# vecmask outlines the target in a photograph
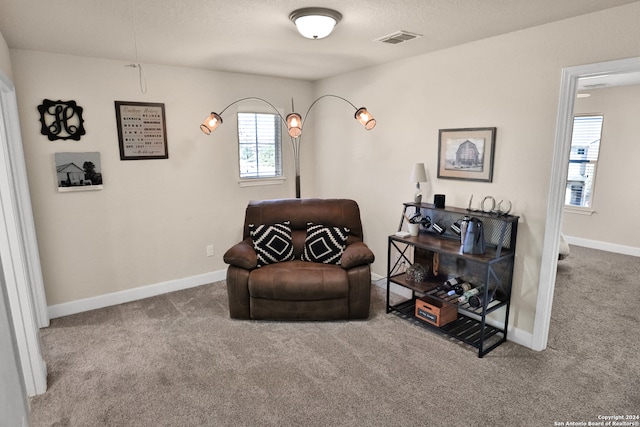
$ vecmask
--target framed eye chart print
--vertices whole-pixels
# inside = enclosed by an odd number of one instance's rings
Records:
[[[168,147],[167,142],[164,103],[150,103],[136,102],[114,101],[115,107],[121,160],[168,159]]]

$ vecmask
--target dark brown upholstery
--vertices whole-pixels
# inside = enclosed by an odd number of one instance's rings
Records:
[[[280,200],[253,201],[247,206],[244,227],[243,240],[225,252],[224,260],[228,265],[227,282],[230,316],[237,319],[308,320],[365,319],[369,316],[371,278],[370,265],[374,260],[374,255],[364,243],[359,208],[355,201],[343,199],[278,199]],[[296,260],[272,264],[257,268],[257,258],[249,232],[249,224],[275,224],[290,221]],[[308,222],[330,226],[342,226],[351,229],[340,265],[334,265],[301,261]]]

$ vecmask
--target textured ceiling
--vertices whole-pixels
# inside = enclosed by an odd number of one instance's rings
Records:
[[[205,69],[277,76],[311,81],[407,57],[637,1],[632,0],[354,0],[347,2],[340,0],[297,1],[290,0],[0,0],[0,30],[10,48],[34,50],[137,62],[193,67]],[[300,36],[288,18],[291,11],[306,6],[328,7],[340,11],[344,16],[332,35],[323,40],[308,40]],[[423,34],[420,38],[396,45],[389,45],[373,41],[400,30]]]

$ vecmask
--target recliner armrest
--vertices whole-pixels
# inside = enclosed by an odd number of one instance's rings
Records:
[[[357,266],[370,264],[374,262],[375,256],[365,243],[361,242],[356,242],[346,246],[341,259],[341,267],[344,269],[349,269]]]
[[[249,270],[255,269],[257,266],[257,255],[254,249],[252,239],[248,238],[233,246],[224,254],[223,259],[225,263]]]

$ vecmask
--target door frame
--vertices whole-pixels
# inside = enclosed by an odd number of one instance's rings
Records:
[[[29,191],[20,131],[15,87],[7,76],[0,72],[0,163],[3,167],[0,173],[0,257],[20,360],[25,387],[29,397],[46,392],[47,371],[40,347],[39,327],[49,326],[46,300]]]
[[[640,57],[603,62],[571,67],[562,69],[559,103],[548,200],[547,207],[547,220],[545,230],[536,308],[532,341],[532,349],[539,351],[544,350],[547,346],[556,276],[559,248],[559,237],[561,233],[568,162],[570,152],[575,98],[579,78],[640,71]]]

